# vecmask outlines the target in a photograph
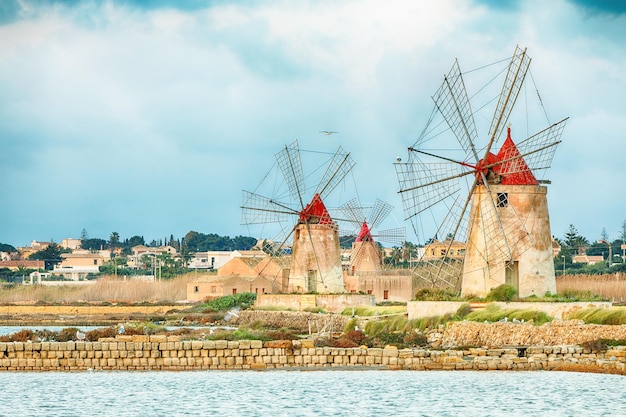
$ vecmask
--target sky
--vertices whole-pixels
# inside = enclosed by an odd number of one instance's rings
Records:
[[[552,234],[562,238],[571,224],[591,241],[599,239],[604,228],[611,240],[618,239],[626,216],[623,182],[626,177],[626,70],[626,6],[622,2],[569,0],[542,1],[432,0],[318,0],[274,1],[4,0],[0,7],[0,242],[23,247],[33,240],[61,242],[65,238],[79,238],[84,228],[90,238],[108,239],[114,231],[124,240],[138,234],[147,240],[184,236],[188,231],[233,236],[267,237],[241,224],[242,190],[254,190],[272,168],[276,153],[296,139],[301,149],[332,154],[340,145],[356,163],[349,177],[363,206],[379,199],[395,206],[388,220],[392,227],[408,227],[407,241],[413,240],[403,212],[394,165],[397,156],[403,158],[426,124],[433,105],[431,97],[456,58],[464,70],[511,57],[516,44],[526,48],[532,59],[532,76],[551,121],[570,117],[547,177]],[[326,136],[323,129],[338,132]]]

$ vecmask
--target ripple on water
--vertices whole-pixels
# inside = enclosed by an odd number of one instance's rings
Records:
[[[535,372],[419,371],[342,370],[338,371],[244,371],[134,372],[84,372],[80,373],[58,372],[40,373],[6,372],[2,374],[3,387],[0,416],[81,416],[98,414],[121,416],[186,416],[207,415],[240,416],[473,416],[626,416],[626,380],[623,376],[613,375],[533,371]]]

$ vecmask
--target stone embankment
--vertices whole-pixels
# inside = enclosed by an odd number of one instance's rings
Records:
[[[378,348],[343,348],[315,347],[312,340],[284,341],[215,341],[181,340],[181,336],[123,336],[101,339],[96,342],[79,341],[61,342],[0,342],[0,370],[11,371],[74,371],[97,370],[224,370],[303,369],[364,368],[406,370],[578,370],[626,374],[626,347],[613,347],[601,353],[592,353],[579,346],[558,346],[546,347],[536,346],[513,348],[473,348],[456,350],[398,349],[394,347]]]
[[[601,339],[612,340],[626,340],[626,325],[604,325],[586,324],[578,320],[569,320],[563,321],[556,320],[539,326],[527,323],[500,322],[496,323],[460,322],[451,322],[437,330],[430,332],[428,338],[431,346],[444,348],[464,346],[482,346],[491,347],[514,346],[545,346],[580,345]]]

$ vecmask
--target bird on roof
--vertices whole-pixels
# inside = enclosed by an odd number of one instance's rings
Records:
[[[76,333],[76,339],[80,341],[84,341],[86,337],[86,334],[82,332],[78,331]]]
[[[335,133],[339,133],[335,131],[334,131],[323,130],[319,132],[322,133],[326,135],[330,135]]]

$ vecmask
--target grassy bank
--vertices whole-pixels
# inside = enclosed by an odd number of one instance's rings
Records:
[[[153,282],[129,280],[130,281],[116,280],[112,277],[105,277],[90,285],[84,285],[78,286],[74,285],[54,286],[32,285],[19,285],[5,286],[0,289],[0,304],[8,304],[29,302],[60,303],[107,302],[123,302],[132,303],[137,302],[170,303],[186,299],[186,288],[188,283],[200,276],[190,273],[175,278]]]
[[[557,291],[560,294],[569,292],[574,293],[583,293],[585,292],[600,295],[615,303],[626,303],[626,274],[617,273],[616,274],[596,275],[569,275],[556,277]]]

